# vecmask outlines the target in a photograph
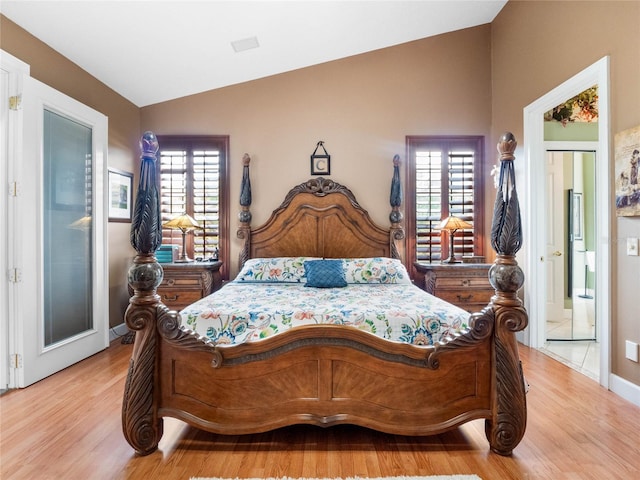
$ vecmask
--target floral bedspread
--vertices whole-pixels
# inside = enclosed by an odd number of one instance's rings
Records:
[[[338,324],[360,329],[389,340],[421,345],[431,345],[468,326],[469,313],[429,294],[412,284],[351,284],[342,288],[310,288],[300,283],[246,283],[234,281],[225,285],[222,289],[182,310],[182,325],[210,339],[220,345],[258,341],[299,325],[320,324]]]

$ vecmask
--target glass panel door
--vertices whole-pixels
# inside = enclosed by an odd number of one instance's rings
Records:
[[[51,111],[45,110],[43,128],[43,238],[44,348],[93,328],[92,295],[92,129]]]
[[[16,179],[19,186],[15,202],[18,221],[10,234],[15,238],[16,290],[15,308],[8,323],[16,339],[15,387],[24,387],[108,347],[108,317],[107,223],[105,213],[107,154],[107,117],[73,99],[30,77],[26,77],[23,86],[23,132],[20,144],[20,154],[16,156]]]

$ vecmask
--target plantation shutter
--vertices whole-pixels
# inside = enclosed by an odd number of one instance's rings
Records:
[[[426,262],[439,262],[449,256],[449,235],[444,235],[439,228],[441,221],[449,216],[456,216],[471,224],[475,228],[455,232],[454,249],[456,256],[467,256],[482,255],[483,249],[482,240],[477,230],[478,223],[482,224],[482,176],[481,171],[483,142],[482,137],[408,137],[409,149],[413,171],[407,177],[415,181],[414,205],[408,205],[408,208],[415,207],[414,227],[415,231],[415,249],[411,261]]]
[[[161,219],[162,224],[177,216],[187,212],[187,179],[188,157],[186,150],[160,149],[160,185]],[[162,244],[174,244],[182,246],[182,236],[179,230],[162,228]]]
[[[475,196],[474,185],[474,174],[475,156],[474,152],[463,149],[454,149],[448,153],[448,179],[449,183],[448,194],[448,215],[459,217],[475,227],[474,200]],[[474,255],[474,231],[466,229],[455,233],[454,252],[456,256],[469,256]]]
[[[206,258],[210,256],[218,246],[219,240],[219,230],[220,220],[219,215],[220,207],[219,203],[220,193],[219,188],[220,166],[220,152],[216,150],[196,150],[194,154],[193,179],[193,216],[203,229],[194,231],[194,255]]]
[[[220,243],[220,223],[221,150],[205,145],[206,141],[181,140],[179,137],[170,139],[160,139],[160,183],[161,217],[163,224],[169,220],[184,213],[191,215],[198,223],[201,228],[193,231],[187,235],[187,255],[193,258],[210,258]],[[182,247],[182,234],[179,230],[163,228],[163,244],[175,244]]]
[[[437,228],[442,218],[442,175],[442,151],[418,151],[415,158],[416,186],[416,260],[421,261],[434,261],[442,259],[442,245],[440,232]]]

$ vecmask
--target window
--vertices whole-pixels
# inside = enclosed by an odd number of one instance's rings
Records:
[[[473,225],[473,229],[459,231],[455,233],[454,248],[456,256],[482,256],[484,251],[484,235],[483,166],[484,138],[479,136],[450,137],[408,136],[406,140],[407,146],[407,202],[408,266],[416,262],[440,262],[448,257],[450,238],[438,228],[442,220],[451,215],[458,217]]]
[[[186,212],[197,221],[201,229],[196,229],[187,235],[186,249],[188,257],[209,259],[218,248],[219,258],[224,262],[220,272],[228,271],[226,267],[229,249],[229,219],[227,165],[229,138],[225,136],[158,136],[159,145],[161,214],[163,223]],[[182,232],[174,229],[163,229],[163,244],[176,244],[182,247]],[[222,273],[224,279],[226,274]]]

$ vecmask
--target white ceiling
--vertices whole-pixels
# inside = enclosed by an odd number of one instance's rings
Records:
[[[0,0],[0,12],[8,18],[72,61],[139,107],[268,76],[464,28],[490,23],[508,0],[412,0],[282,1],[260,0],[250,1],[88,0],[64,1]],[[260,47],[236,53],[230,43],[256,37]]]

